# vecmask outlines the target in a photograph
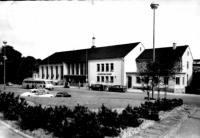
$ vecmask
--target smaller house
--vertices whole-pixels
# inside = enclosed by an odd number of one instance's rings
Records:
[[[32,79],[33,77],[34,79],[39,78],[39,73],[34,71],[32,75]]]
[[[172,80],[167,80],[168,87],[168,91],[176,92],[185,93],[185,89],[186,87],[191,85],[192,80],[193,76],[193,59],[192,54],[188,45],[180,46],[176,46],[176,43],[173,43],[173,46],[169,47],[157,48],[155,48],[155,59],[158,59],[162,57],[168,57],[173,54],[174,55],[179,59],[180,65],[182,65],[182,70],[181,70],[175,74],[175,78]],[[136,61],[137,63],[142,62],[147,62],[153,59],[153,49],[145,49],[136,59]],[[139,79],[139,73],[138,71],[136,72],[127,72],[127,76],[132,77],[132,88],[142,88],[142,86]]]

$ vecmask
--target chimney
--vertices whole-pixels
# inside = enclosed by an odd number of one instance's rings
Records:
[[[176,50],[176,43],[173,43],[173,50]]]

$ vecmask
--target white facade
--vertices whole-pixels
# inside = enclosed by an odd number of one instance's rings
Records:
[[[133,72],[137,71],[136,61],[135,60],[144,50],[145,49],[141,42],[131,51],[123,58],[106,59],[96,60],[89,60],[88,63],[88,72],[89,82],[92,83],[96,83],[106,85],[123,85],[127,86],[127,79],[126,72]],[[112,71],[110,68],[112,63],[113,65],[114,70]],[[108,65],[108,70],[106,70],[106,65]],[[104,70],[102,72],[102,66],[104,66]],[[96,69],[99,67],[97,66],[100,66],[100,70]],[[110,80],[113,78],[113,81]],[[102,80],[103,78],[103,82]],[[108,78],[108,82],[107,80]]]
[[[193,75],[193,59],[192,54],[190,50],[189,46],[188,46],[181,58],[182,67],[182,71],[176,74],[174,79],[169,80],[168,85],[169,91],[171,91],[179,93],[185,93],[185,88],[186,86],[190,86],[192,81]],[[137,71],[132,71],[134,72],[128,71],[127,76],[128,78],[132,78],[128,80],[130,80],[132,85],[132,88],[140,88],[142,87],[140,83],[137,82],[137,78],[139,75]]]

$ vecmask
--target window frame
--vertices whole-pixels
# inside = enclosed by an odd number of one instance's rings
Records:
[[[180,85],[180,77],[176,77],[176,85]]]

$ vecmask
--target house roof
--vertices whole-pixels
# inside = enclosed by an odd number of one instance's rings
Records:
[[[138,43],[133,43],[117,45],[102,47],[98,47],[86,49],[77,50],[71,51],[57,52],[48,57],[43,60],[42,60],[41,64],[52,64],[66,62],[75,62],[86,61],[87,58],[87,60],[104,59],[117,58],[124,57],[137,46],[140,42],[136,42]]]
[[[181,58],[188,47],[188,45],[184,45],[186,46],[177,46],[175,50],[173,50],[173,47],[156,48],[155,49],[155,59],[158,59],[163,57],[167,58],[165,57],[169,57],[173,56],[175,58]],[[141,60],[149,60],[153,59],[153,49],[145,49],[136,59],[136,61]]]

